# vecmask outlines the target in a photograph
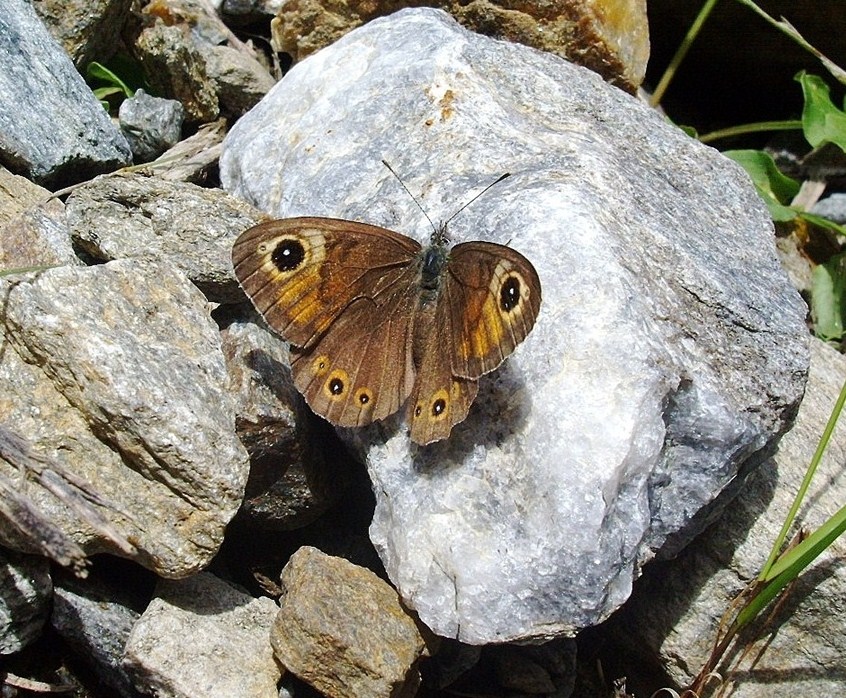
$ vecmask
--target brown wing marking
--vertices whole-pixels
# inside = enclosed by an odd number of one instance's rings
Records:
[[[447,306],[438,303],[430,332],[417,335],[425,337],[421,362],[412,394],[408,404],[406,417],[411,429],[411,437],[414,442],[423,445],[447,438],[454,425],[465,419],[479,388],[475,381],[455,376],[449,363],[451,337]]]

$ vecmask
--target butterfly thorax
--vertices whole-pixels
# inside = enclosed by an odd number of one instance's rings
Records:
[[[426,296],[432,295],[431,300],[435,300],[443,270],[446,264],[448,255],[447,250],[449,241],[445,224],[441,224],[435,231],[431,237],[430,244],[423,251],[423,259],[421,269],[420,285],[424,292],[424,302],[429,300]]]
[[[432,292],[435,296],[438,289],[443,269],[446,263],[447,257],[447,253],[445,247],[434,246],[426,248],[423,252],[423,259],[421,268],[420,285],[424,292]]]

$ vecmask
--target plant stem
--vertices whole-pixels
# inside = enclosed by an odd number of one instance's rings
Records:
[[[791,130],[801,130],[802,126],[802,120],[779,120],[775,121],[768,121],[737,125],[713,131],[698,137],[701,142],[706,143],[724,138],[752,133]]]
[[[670,63],[664,72],[650,100],[650,105],[654,107],[660,104],[662,98],[674,76],[679,66],[682,62],[708,16],[712,11],[718,0],[706,0],[678,48]]]

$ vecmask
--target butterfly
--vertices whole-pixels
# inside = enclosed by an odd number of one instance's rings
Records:
[[[453,426],[465,419],[478,391],[477,379],[498,367],[533,328],[541,303],[541,284],[533,265],[521,254],[507,246],[481,241],[462,243],[450,248],[445,224],[435,228],[427,247],[402,234],[375,225],[333,218],[301,217],[266,221],[243,232],[233,244],[232,259],[237,280],[269,326],[291,344],[292,379],[312,410],[336,426],[363,426],[397,413],[405,404],[411,439],[422,446],[448,437]]]

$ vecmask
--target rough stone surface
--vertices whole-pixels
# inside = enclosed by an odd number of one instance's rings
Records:
[[[298,65],[228,134],[221,163],[223,186],[277,216],[324,215],[374,223],[425,239],[427,226],[415,205],[379,161],[389,160],[434,220],[447,218],[474,193],[505,171],[512,173],[450,224],[455,241],[480,238],[508,244],[531,258],[543,284],[543,304],[533,332],[503,367],[480,382],[480,393],[466,421],[454,428],[450,441],[415,451],[397,420],[356,432],[378,499],[370,535],[405,602],[438,634],[476,643],[560,636],[600,621],[626,600],[641,565],[663,547],[666,554],[678,550],[716,515],[711,502],[739,476],[768,456],[796,413],[808,365],[806,309],[776,260],[771,221],[743,171],[719,153],[694,141],[636,100],[603,83],[596,75],[554,56],[472,34],[438,11],[419,9],[373,21]]]
[[[61,46],[52,38],[27,0],[3,0],[0,10],[0,63],[4,68],[0,73],[0,161],[12,170],[24,174],[45,186],[84,180],[96,174],[128,164],[131,160],[130,150],[122,134],[111,122]]]
[[[44,557],[24,554],[0,548],[0,655],[18,652],[40,636],[43,627],[49,614],[49,606],[52,587],[48,561]]]
[[[165,698],[277,698],[276,685],[281,675],[269,641],[269,633],[277,608],[270,598],[253,598],[206,572],[186,580],[161,583],[158,594],[133,628],[126,646],[124,663],[139,691]]]
[[[331,557],[312,547],[303,547],[292,556],[282,573],[281,582],[285,591],[280,600],[280,608],[271,632],[271,640],[276,657],[289,670],[324,694],[338,698],[357,698],[361,696],[413,696],[420,681],[416,664],[426,648],[414,621],[401,605],[394,589],[370,571],[340,558]]]
[[[322,427],[311,414],[293,384],[289,367],[287,347],[261,323],[257,324],[257,314],[242,304],[234,313],[215,313],[222,326],[221,339],[230,379],[231,391],[237,402],[236,425],[238,435],[250,455],[252,465],[240,516],[265,529],[289,530],[310,524],[340,498],[348,479],[341,464],[324,457]]]
[[[465,27],[480,33],[517,42],[561,55],[597,72],[610,82],[630,91],[635,91],[643,79],[649,54],[649,36],[645,0],[567,0],[551,3],[540,0],[528,0],[518,3],[506,3],[489,0],[437,0],[425,4],[447,10]],[[346,0],[342,2],[319,0],[289,0],[282,4],[273,26],[275,42],[279,49],[299,60],[330,44],[352,29],[377,17],[389,14],[408,4],[394,0]]]
[[[138,549],[138,561],[166,577],[181,577],[206,566],[222,541],[223,531],[240,504],[248,469],[247,456],[235,435],[235,417],[216,325],[211,321],[205,299],[186,278],[166,265],[130,259],[87,268],[65,267],[3,279],[0,291],[4,299],[4,350],[0,356],[0,422],[30,441],[34,451],[54,459],[90,484],[112,507],[104,514]],[[44,489],[33,487],[29,493],[35,504],[89,553],[108,551],[121,554],[112,541],[96,534]]]
[[[50,623],[59,635],[92,670],[100,682],[122,697],[131,698],[138,696],[122,664],[123,651],[133,626],[141,615],[121,598],[123,589],[101,589],[89,583],[70,582],[58,583],[54,589],[53,602]],[[125,588],[131,588],[136,580],[128,580]]]
[[[776,456],[749,476],[737,498],[720,519],[676,559],[647,569],[628,604],[612,620],[618,638],[625,643],[627,652],[656,656],[679,686],[687,685],[709,656],[721,618],[735,596],[759,573],[790,507],[846,377],[846,357],[817,340],[813,340],[810,379],[794,428],[781,440]],[[800,577],[768,629],[756,624],[746,636],[749,641],[758,640],[748,658],[730,673],[725,665],[717,669],[735,685],[731,695],[740,698],[786,698],[842,694],[846,669],[846,572],[842,563],[846,552],[846,543],[841,536]],[[799,523],[811,531],[840,509],[846,499],[846,475],[842,466],[846,457],[846,428],[839,422],[800,512]]]
[[[179,141],[184,114],[184,110],[178,101],[165,99],[149,95],[143,90],[139,88],[132,97],[124,100],[119,107],[119,118],[121,129],[130,145],[136,163],[150,162]]]
[[[276,82],[267,70],[255,59],[243,52],[228,46],[213,46],[204,51],[207,73],[216,86],[221,110],[223,114],[233,118],[237,118],[254,106],[273,86]]]
[[[7,270],[39,266],[80,264],[74,253],[69,232],[66,225],[64,204],[59,199],[49,200],[50,192],[25,178],[11,173],[0,166],[0,268]]]
[[[195,45],[187,25],[167,26],[158,20],[154,25],[143,30],[135,42],[135,51],[150,84],[159,94],[182,102],[188,123],[202,123],[212,121],[220,114],[216,89],[209,79],[201,52]]]
[[[80,73],[84,74],[86,68],[93,61],[105,62],[112,56],[120,45],[120,32],[128,16],[132,0],[34,0],[33,6],[52,34],[61,44],[72,60]]]
[[[98,179],[76,188],[67,201],[67,218],[72,237],[80,248],[97,261],[131,258],[157,259],[185,273],[210,300],[221,302],[242,300],[243,296],[232,273],[230,257],[231,243],[239,233],[266,217],[242,201],[219,190],[204,188],[189,183],[169,182],[134,174],[123,174]]]

